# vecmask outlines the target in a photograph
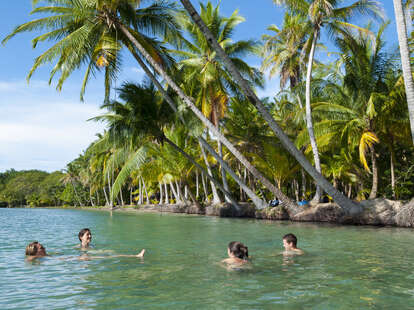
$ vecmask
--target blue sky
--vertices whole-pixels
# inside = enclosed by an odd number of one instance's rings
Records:
[[[47,82],[50,70],[49,66],[42,67],[33,75],[30,84],[26,84],[26,76],[33,63],[34,58],[48,47],[49,43],[39,44],[36,49],[32,49],[30,40],[34,37],[34,33],[20,34],[0,48],[0,172],[12,168],[19,170],[28,169],[38,169],[51,171],[63,169],[66,164],[78,156],[95,138],[95,134],[103,130],[103,124],[85,121],[103,112],[99,110],[103,97],[102,77],[98,77],[89,84],[84,102],[79,102],[79,92],[82,79],[82,71],[76,73],[67,80],[62,91],[57,93],[54,85],[49,86]],[[267,26],[271,24],[281,25],[283,10],[273,5],[272,0],[221,0],[221,11],[223,15],[230,15],[236,8],[247,21],[238,26],[234,39],[259,39],[266,31]],[[13,30],[15,26],[34,19],[29,15],[31,8],[31,0],[7,1],[2,0],[0,4],[0,40]],[[132,59],[125,57],[119,83],[123,81],[141,81],[143,74]],[[392,0],[382,1],[386,16],[392,21],[386,33],[389,48],[396,45],[397,36],[395,28]],[[262,96],[273,96],[278,90],[278,79],[267,80],[266,88],[258,93]],[[260,60],[251,56],[248,60],[251,65],[260,66]],[[357,21],[361,25],[365,21]]]

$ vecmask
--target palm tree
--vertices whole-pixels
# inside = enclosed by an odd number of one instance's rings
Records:
[[[220,132],[220,122],[226,111],[230,93],[238,92],[238,86],[226,72],[220,59],[216,57],[216,53],[211,49],[201,31],[192,23],[187,14],[182,13],[179,17],[179,21],[182,28],[188,36],[188,40],[183,40],[180,50],[169,51],[179,57],[178,69],[184,70],[183,84],[189,85],[185,88],[192,90],[188,94],[196,99],[198,105],[203,113],[216,127]],[[237,10],[228,18],[221,16],[219,10],[219,4],[214,8],[210,1],[206,5],[200,4],[201,16],[204,21],[209,27],[216,39],[244,75],[245,79],[249,81],[254,85],[262,86],[263,82],[259,72],[243,61],[239,56],[254,53],[258,43],[251,40],[247,41],[238,41],[234,42],[231,38],[236,26],[245,20],[238,14]],[[224,188],[228,189],[225,171],[222,167],[221,171]],[[220,140],[218,140],[218,153],[222,158],[222,149]]]
[[[157,1],[148,7],[140,8],[140,0],[119,0],[115,1],[83,0],[74,1],[68,0],[50,0],[44,1],[51,5],[38,6],[38,0],[31,0],[34,8],[30,14],[42,14],[47,13],[51,15],[17,26],[3,41],[3,44],[19,33],[42,30],[47,32],[32,39],[32,44],[35,49],[40,41],[51,40],[57,41],[54,45],[37,57],[27,77],[29,81],[34,72],[43,64],[57,62],[50,74],[49,84],[58,73],[61,73],[57,83],[57,90],[61,90],[66,79],[71,75],[73,71],[87,64],[80,95],[82,100],[88,82],[93,75],[103,70],[105,74],[105,97],[108,101],[111,83],[115,80],[120,67],[119,53],[123,45],[129,49],[130,43],[107,15],[114,14],[123,22],[134,26],[133,35],[156,61],[165,66],[171,63],[162,45],[152,37],[158,35],[173,43],[180,36],[173,15],[176,10],[176,6],[165,1]]]
[[[261,39],[265,42],[264,46],[262,67],[261,70],[269,70],[269,76],[271,77],[277,74],[280,75],[280,86],[283,90],[289,80],[290,85],[290,89],[294,89],[297,84],[300,83],[302,77],[301,66],[303,49],[309,35],[309,24],[305,22],[305,18],[301,15],[292,16],[291,14],[285,13],[282,29],[279,29],[276,25],[272,25],[267,28],[267,30],[272,31],[273,35],[263,35]]]
[[[152,43],[156,42],[139,32],[141,24],[146,26],[146,22],[140,22],[139,15],[136,11],[140,1],[136,0],[97,1],[78,0],[75,4],[68,0],[63,2],[59,0],[49,0],[50,4],[55,2],[56,6],[35,9],[35,12],[49,12],[57,14],[46,20],[40,20],[17,27],[13,33],[7,37],[6,41],[19,32],[30,31],[36,28],[53,28],[46,36],[51,39],[61,40],[36,60],[34,70],[41,64],[49,62],[59,57],[58,64],[52,73],[60,70],[65,78],[84,62],[91,64],[85,75],[84,86],[90,77],[90,69],[94,67],[96,51],[103,52],[102,48],[108,36],[112,38],[120,38],[115,42],[122,42],[127,47],[162,94],[166,95],[160,84],[139,56],[142,56],[171,87],[178,95],[180,99],[225,146],[229,149],[240,162],[276,196],[284,202],[292,214],[299,212],[299,208],[286,196],[257,170],[217,129],[197,108],[190,97],[186,96],[166,71],[163,53],[159,53]],[[105,49],[104,54],[110,65],[105,67],[105,79],[107,87],[115,75],[117,67],[116,54]],[[175,24],[168,19],[167,22],[153,29],[153,33],[164,32],[165,37],[174,39],[176,33]],[[116,43],[115,50],[120,49]],[[107,90],[106,98],[110,98]],[[166,102],[173,103],[172,99]],[[38,2],[34,0],[34,5]]]
[[[237,202],[232,198],[230,193],[223,188],[220,183],[212,177],[188,154],[167,137],[164,133],[164,128],[172,119],[172,113],[165,105],[165,100],[159,105],[159,99],[152,84],[146,85],[124,84],[120,90],[120,97],[126,103],[120,103],[115,101],[103,105],[104,108],[109,108],[110,112],[101,116],[95,117],[94,120],[104,120],[109,121],[110,125],[109,131],[114,133],[118,138],[127,135],[134,141],[143,135],[148,136],[161,143],[166,142],[176,151],[183,155],[189,160],[218,186],[234,205],[237,206]],[[120,188],[120,184],[124,182],[131,173],[131,169],[135,169],[145,161],[145,147],[141,147],[137,154],[129,159],[120,172],[112,190],[112,195],[116,195]]]
[[[235,79],[250,102],[255,106],[286,149],[300,164],[311,176],[338,204],[344,211],[347,214],[355,215],[361,212],[362,208],[348,199],[341,193],[334,188],[309,162],[305,157],[294,145],[279,126],[274,120],[263,104],[245,81],[232,62],[217,42],[194,8],[189,0],[181,0],[181,2],[193,20],[204,34],[208,42],[218,54],[234,79]],[[295,208],[295,212],[300,212],[300,208]]]
[[[308,20],[313,29],[309,44],[311,47],[309,53],[306,77],[306,123],[313,154],[315,167],[318,172],[321,172],[319,153],[314,133],[311,109],[311,81],[315,50],[316,46],[322,27],[328,28],[330,36],[335,35],[338,27],[356,27],[348,23],[348,20],[357,13],[370,13],[376,16],[379,12],[378,4],[374,1],[365,0],[357,1],[349,6],[343,7],[338,7],[341,1],[333,0],[314,0],[310,1],[304,0],[272,0],[277,4],[282,4],[286,5],[291,13],[299,14],[304,16],[308,15]],[[321,194],[320,187],[318,187],[313,201],[319,201]]]
[[[402,0],[393,0],[396,22],[402,65],[404,79],[404,83],[406,92],[408,109],[411,128],[411,135],[414,145],[414,85],[411,68],[410,61],[410,56],[408,44],[407,31],[406,24],[406,20],[403,7]]]
[[[383,52],[384,43],[381,38],[387,24],[383,24],[377,32],[375,43],[368,37],[365,31],[361,31],[356,35],[348,31],[342,33],[343,37],[336,40],[337,44],[341,52],[341,56],[345,69],[345,74],[343,78],[343,88],[332,85],[325,86],[325,92],[330,103],[322,103],[316,104],[314,111],[321,115],[321,120],[317,126],[319,141],[325,145],[331,143],[340,136],[351,153],[358,146],[360,160],[366,170],[372,173],[372,186],[369,198],[376,198],[378,185],[378,175],[377,154],[374,144],[379,142],[378,136],[380,129],[378,121],[380,112],[383,112],[384,103],[388,98],[387,86],[384,81],[389,70],[392,66],[391,60]],[[370,152],[372,169],[369,169],[366,158],[366,152]]]

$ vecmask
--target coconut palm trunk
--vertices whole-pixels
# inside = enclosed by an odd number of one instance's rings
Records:
[[[266,203],[257,196],[242,180],[228,165],[222,158],[219,154],[217,154],[211,146],[202,138],[200,138],[201,142],[206,149],[211,153],[220,164],[224,170],[226,170],[231,176],[238,184],[243,190],[252,200],[255,205],[258,209],[262,209],[266,207],[267,207]],[[225,189],[224,185],[223,186]]]
[[[395,173],[394,162],[394,158],[395,156],[393,151],[391,149],[390,156],[390,163],[391,175],[391,179],[392,195],[393,199],[396,199],[395,184]]]
[[[178,112],[173,101],[153,74],[142,60],[135,51],[132,46],[128,46],[128,48],[132,54],[146,74],[154,84],[161,93],[168,103],[173,110],[173,111]],[[212,203],[215,204],[221,203],[221,200],[218,194],[217,189],[214,182],[210,182],[212,190],[213,198]],[[213,177],[210,166],[203,148],[200,143],[201,150],[206,164],[207,170],[210,176]],[[185,122],[182,118],[181,120],[185,126]]]
[[[190,98],[183,93],[183,92],[165,71],[148,53],[125,26],[117,20],[112,20],[122,32],[145,58],[151,65],[171,87],[176,92],[180,98],[202,122],[227,148],[258,180],[276,196],[281,200],[286,207],[290,217],[302,211],[297,205],[257,170],[235,147],[231,144],[229,140],[222,135],[216,128],[197,108]],[[297,150],[293,144],[289,141],[293,147]],[[303,159],[307,161],[303,154]],[[287,140],[289,140],[286,135],[285,136]],[[358,208],[356,204],[354,208]],[[269,115],[271,119],[270,113]]]
[[[369,199],[375,199],[377,195],[378,185],[378,167],[376,157],[376,153],[373,147],[371,147],[371,151],[372,171],[372,186],[371,191],[369,197]]]
[[[208,203],[210,202],[208,195],[209,195],[207,190],[206,181],[204,175],[205,174],[201,174],[201,178],[202,182],[203,190],[205,198],[205,202]]]
[[[165,141],[177,151],[185,157],[193,164],[204,174],[210,179],[210,181],[214,182],[215,184],[231,202],[236,208],[240,209],[240,207],[236,201],[235,201],[230,193],[226,191],[222,185],[214,178],[207,173],[204,168],[203,168],[195,161],[193,157],[192,157],[179,147],[172,141],[170,140],[166,137],[164,137],[164,141]]]
[[[410,62],[410,55],[408,45],[406,22],[402,1],[403,0],[393,0],[396,22],[399,44],[400,50],[404,81],[408,106],[410,123],[412,139],[414,145],[414,86]]]
[[[312,72],[313,62],[317,40],[319,35],[319,30],[315,28],[308,62],[306,80],[306,88],[305,93],[306,99],[305,103],[306,119],[306,123],[308,132],[313,154],[314,160],[315,168],[317,172],[321,173],[321,167],[320,162],[319,153],[314,132],[312,117],[311,108],[311,86]],[[318,203],[321,198],[321,190],[320,186],[316,183],[316,191],[315,195],[311,201]]]
[[[163,183],[159,182],[160,197],[159,201],[159,205],[162,205],[163,203],[163,189],[162,184]]]
[[[104,195],[106,203],[105,205],[108,206],[109,205],[109,201],[108,196],[106,192],[105,186],[106,187],[104,184],[103,189]]]
[[[213,177],[204,149],[205,148],[213,155],[220,164],[222,168],[223,186],[225,191],[229,192],[227,183],[225,175],[226,170],[235,180],[239,185],[252,200],[255,205],[259,210],[265,207],[265,203],[247,186],[227,164],[222,158],[222,154],[217,154],[214,150],[208,143],[204,138],[198,137],[199,144],[203,155],[209,176]],[[173,111],[178,112],[173,101],[146,65],[136,53],[133,48],[129,48],[129,49],[144,71],[153,82],[161,93],[172,109]],[[213,204],[221,202],[216,189],[215,182],[211,181],[211,185],[213,196]],[[219,144],[219,152],[221,149],[221,144]],[[184,120],[180,118],[184,125],[185,124]],[[226,196],[226,201],[231,202]]]
[[[287,150],[311,176],[335,201],[344,211],[346,213],[350,215],[355,215],[361,212],[362,210],[361,206],[353,202],[333,187],[331,183],[327,180],[315,169],[301,152],[294,145],[276,122],[260,100],[241,75],[230,59],[214,38],[210,31],[196,11],[189,0],[180,0],[190,16],[204,34],[207,40],[217,54],[222,60],[229,72],[236,81],[249,101],[254,105]],[[292,209],[299,213],[301,211],[295,204]]]
[[[227,182],[226,171],[222,166],[220,163],[221,169],[221,174],[222,178],[223,186],[228,192],[229,190],[228,184]],[[218,146],[218,155],[221,157],[219,158],[223,158],[222,148],[222,144],[219,139],[217,142]],[[220,126],[218,123],[217,130],[220,131]],[[229,202],[228,200],[227,202]]]
[[[145,182],[143,178],[141,176],[144,192],[145,190],[146,199],[146,203],[147,205],[150,204],[150,200],[148,194]]]
[[[209,176],[213,177],[212,171],[205,152],[203,146],[201,142],[199,141],[200,148],[207,168],[207,172]],[[216,188],[215,183],[211,181],[211,186],[213,197],[212,203],[215,204],[220,203],[221,201]]]

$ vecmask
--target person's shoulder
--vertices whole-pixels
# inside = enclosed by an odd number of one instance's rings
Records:
[[[296,248],[295,251],[298,255],[303,255],[305,253],[302,249],[298,248]]]

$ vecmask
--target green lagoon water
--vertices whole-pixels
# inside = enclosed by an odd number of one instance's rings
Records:
[[[409,229],[322,225],[180,215],[115,212],[95,211],[55,209],[0,209],[0,309],[414,309],[414,231]],[[252,270],[228,271],[217,263],[226,256],[226,244],[234,240],[242,241],[248,246],[253,264]],[[119,258],[79,261],[80,251],[74,247],[77,243],[77,232],[84,227],[92,229],[94,249],[89,255],[133,254],[146,247],[147,252],[143,260],[135,258]],[[282,247],[281,237],[289,232],[295,233],[299,239],[299,246],[306,251],[306,255],[285,260],[280,254]],[[32,262],[25,261],[24,252],[26,244],[35,240],[41,241],[52,256]]]

